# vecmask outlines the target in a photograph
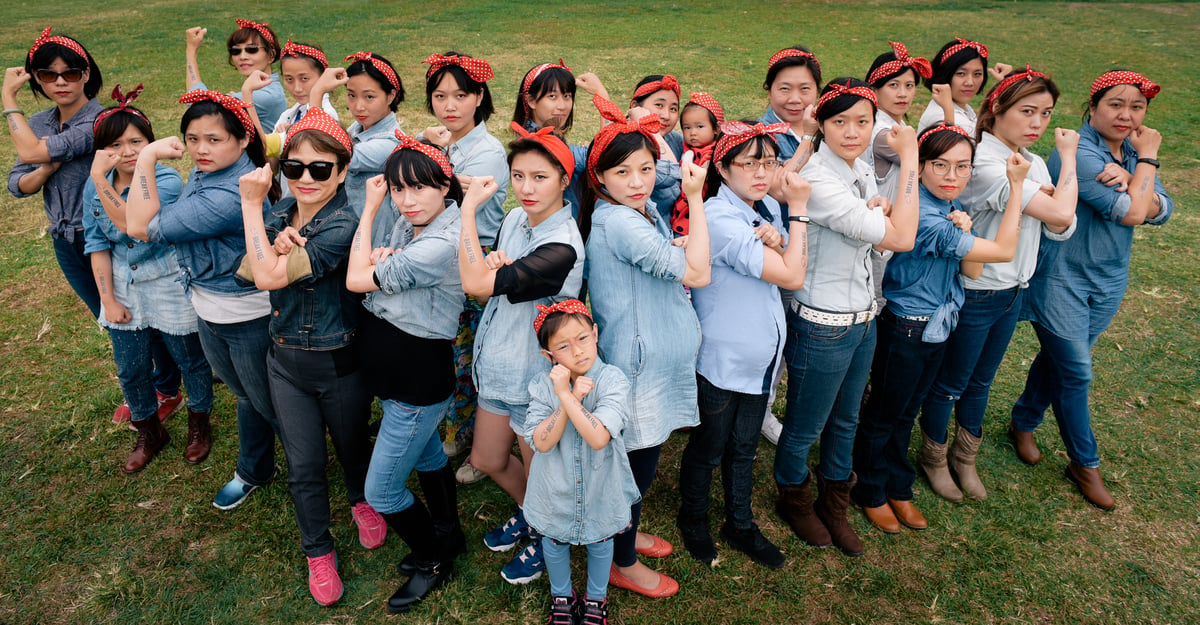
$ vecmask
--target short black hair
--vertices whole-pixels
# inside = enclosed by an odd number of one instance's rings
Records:
[[[389,186],[398,187],[422,185],[448,189],[447,197],[458,203],[462,203],[463,191],[456,176],[447,176],[439,164],[426,154],[414,149],[398,149],[391,154],[385,164],[384,173]],[[425,141],[421,142],[432,145]]]
[[[346,68],[347,77],[353,77],[364,73],[377,82],[390,97],[394,92],[398,92],[389,104],[389,108],[393,113],[397,111],[398,104],[404,100],[405,94],[402,80],[392,64],[384,57],[375,53],[370,53],[373,58],[382,62],[388,66],[396,77],[398,87],[394,86],[386,76],[370,62],[365,60],[356,60]]]
[[[447,73],[452,76],[459,89],[472,94],[481,95],[480,103],[475,110],[472,123],[477,126],[487,121],[494,112],[494,107],[491,95],[487,83],[474,80],[461,66],[454,64],[449,64],[426,73],[426,109],[430,114],[434,114],[432,103],[432,94]],[[465,56],[453,51],[447,51],[444,56]]]
[[[116,142],[127,130],[129,126],[135,127],[149,142],[153,142],[155,138],[150,122],[143,116],[139,110],[131,107],[120,109],[114,111],[94,126],[93,143],[96,149],[102,149]]]
[[[89,99],[95,98],[104,84],[102,73],[88,50],[75,39],[55,34],[59,36],[77,43],[84,52],[84,56],[80,56],[77,52],[66,46],[55,42],[48,42],[41,45],[32,56],[26,55],[25,70],[32,78],[29,82],[32,92],[37,96],[48,97],[34,72],[40,69],[47,69],[55,60],[60,58],[70,68],[88,71],[88,79],[84,86],[84,95]]]
[[[565,134],[570,130],[573,124],[574,104],[574,97],[576,93],[576,84],[574,75],[567,69],[557,66],[553,66],[546,69],[533,80],[527,93],[519,89],[517,95],[517,101],[514,107],[513,121],[525,127],[530,118],[524,99],[526,95],[535,101],[556,90],[572,98],[572,108],[562,126],[555,129],[558,133]],[[540,64],[528,70],[522,80],[522,86],[526,77],[537,68]]]
[[[570,312],[557,310],[547,315],[537,333],[537,337],[540,348],[548,351],[549,339],[572,319],[579,321],[589,328],[593,328],[595,324],[594,320],[589,316],[581,312]]]

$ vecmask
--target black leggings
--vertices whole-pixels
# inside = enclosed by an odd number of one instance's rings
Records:
[[[636,543],[636,536],[640,522],[640,517],[645,495],[653,484],[661,452],[661,444],[652,447],[626,452],[635,482],[643,499],[631,506],[630,526],[624,531],[614,537],[614,564],[619,567],[633,566],[637,562]]]

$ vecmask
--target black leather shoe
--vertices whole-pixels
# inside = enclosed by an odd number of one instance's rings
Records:
[[[404,584],[389,598],[387,608],[389,612],[397,614],[407,612],[417,605],[420,601],[448,580],[453,573],[453,564],[434,561],[416,561],[415,566],[415,571],[408,581]]]
[[[782,567],[786,562],[786,558],[782,552],[763,535],[757,525],[752,523],[749,529],[737,529],[727,523],[720,529],[720,535],[723,540],[735,549],[744,553],[758,564],[774,569]]]

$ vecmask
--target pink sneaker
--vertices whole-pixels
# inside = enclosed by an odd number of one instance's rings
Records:
[[[364,548],[371,550],[382,546],[386,540],[387,532],[387,526],[384,518],[365,501],[352,506],[352,514],[354,521],[358,528],[360,542]]]
[[[156,395],[158,404],[157,413],[160,422],[165,422],[178,408],[182,404],[182,393],[177,393],[173,396],[168,396],[156,391]],[[129,423],[129,430],[136,431],[131,422],[131,411],[127,403],[123,402],[114,412],[112,420],[113,424]]]
[[[307,558],[309,570],[309,586],[310,592],[316,602],[323,606],[330,606],[341,598],[344,588],[337,570],[336,555],[333,551],[328,554],[315,558]]]

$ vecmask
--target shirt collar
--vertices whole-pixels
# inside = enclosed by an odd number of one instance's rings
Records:
[[[1011,149],[990,132],[984,131],[978,144],[977,149],[976,159],[978,159],[980,154],[986,154],[990,156],[997,156],[1005,159],[1012,153]],[[1019,153],[1027,160],[1031,160],[1033,155],[1025,148],[1020,148]]]
[[[196,169],[191,179],[198,182],[207,181],[209,178],[218,179],[229,176],[233,177],[236,184],[237,178],[250,169],[255,168],[247,153],[243,152],[237,161],[228,167],[214,172],[206,172]]]
[[[96,98],[90,98],[72,117],[64,121],[59,118],[60,112],[57,106],[51,109],[52,122],[59,122],[54,125],[60,125],[63,127],[70,127],[72,121],[78,118],[94,120],[98,113],[104,110],[104,107],[100,104]]]
[[[764,124],[784,123],[769,105],[764,115],[763,115],[762,120]],[[793,137],[798,137],[789,123],[789,127],[785,134],[789,135]]]
[[[1111,150],[1105,140],[1099,133],[1097,129],[1088,122],[1083,125],[1079,130],[1081,142],[1090,142],[1097,146],[1104,152],[1111,154]],[[1132,144],[1128,137],[1122,141],[1122,153],[1119,158],[1118,162],[1123,163],[1132,157],[1136,157],[1136,151],[1132,146]],[[1117,155],[1112,155],[1114,159],[1118,159]]]
[[[451,199],[445,199],[445,209],[431,222],[422,230],[422,235],[442,230],[455,223],[460,219],[460,210],[457,202]]]
[[[853,168],[847,165],[843,159],[834,154],[831,149],[823,149],[816,152],[811,158],[815,159],[827,169],[835,174],[849,185],[853,186],[856,181],[865,185],[865,177],[869,172],[868,167],[861,159],[855,159]]]
[[[449,146],[448,151],[450,156],[469,153],[488,133],[485,123],[480,123],[460,139]]]
[[[364,130],[360,122],[355,121],[347,131],[355,143],[363,142],[381,136],[394,137],[394,130],[399,129],[399,122],[394,113],[390,113],[370,128]]]
[[[921,207],[930,207],[936,209],[940,215],[948,215],[952,211],[958,209],[957,200],[948,201],[937,197],[928,189],[923,184],[919,184],[919,201]]]

